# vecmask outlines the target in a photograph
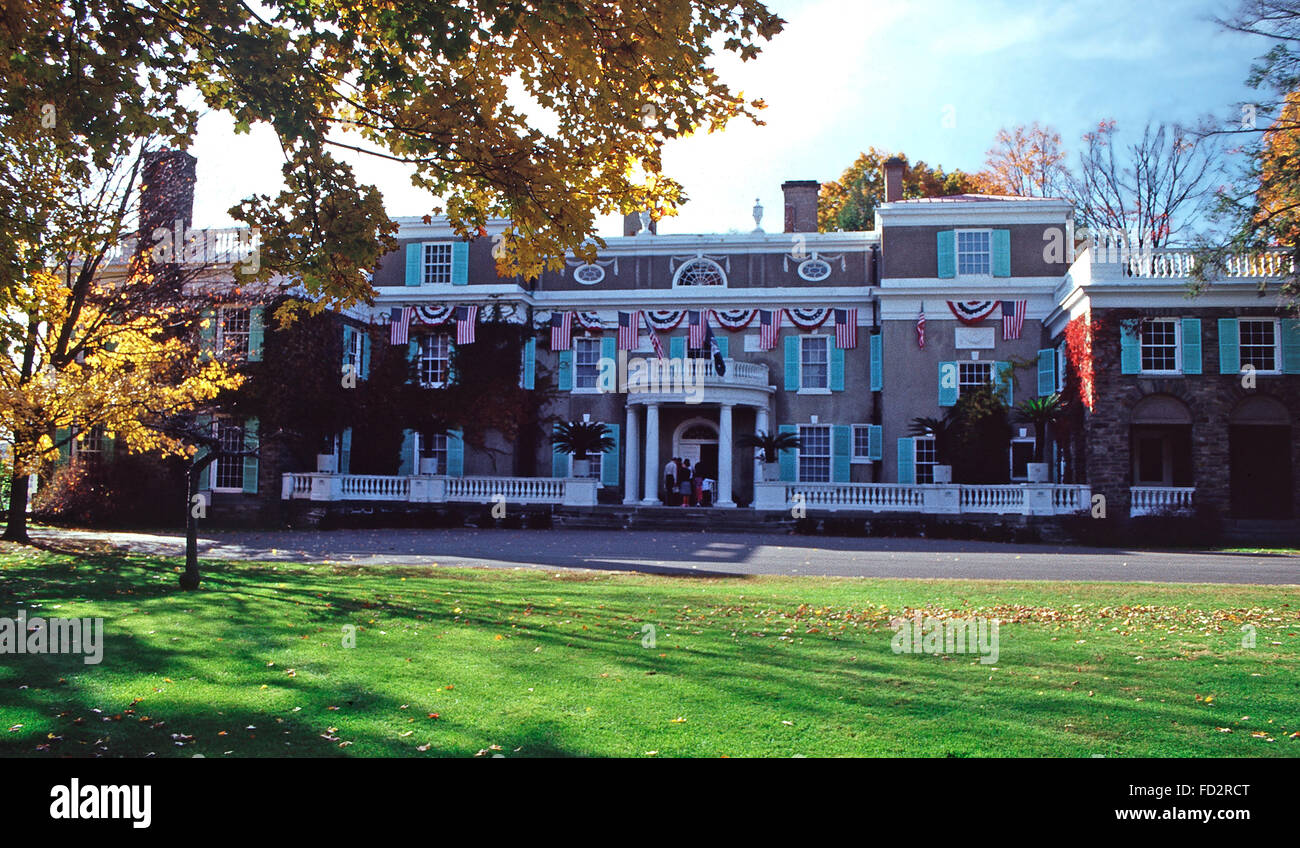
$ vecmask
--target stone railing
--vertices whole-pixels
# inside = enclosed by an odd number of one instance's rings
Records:
[[[883,511],[946,514],[976,514],[1065,515],[1089,509],[1092,492],[1088,486],[1057,484],[1018,484],[996,485],[860,483],[815,483],[761,482],[755,484],[755,508],[785,510],[801,506],[809,509]]]
[[[549,504],[579,506],[595,506],[599,482],[593,479],[575,478],[473,477],[359,475],[308,472],[282,474],[282,500],[303,499],[328,502],[349,501],[371,501],[429,503],[476,503]]]
[[[1195,487],[1136,486],[1130,488],[1130,515],[1135,517],[1166,512],[1189,512],[1193,507]]]
[[[1093,233],[1088,239],[1087,254],[1096,278],[1173,279],[1185,279],[1193,276],[1198,261],[1196,251],[1188,248],[1158,248],[1144,247],[1120,233]],[[1285,247],[1246,254],[1234,254],[1223,257],[1221,266],[1212,276],[1225,279],[1283,277],[1294,272],[1294,263],[1291,251]]]

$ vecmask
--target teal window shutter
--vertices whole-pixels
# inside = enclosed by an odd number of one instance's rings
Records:
[[[69,460],[71,453],[71,428],[56,428],[54,435],[54,443],[57,449],[57,456],[55,462],[58,464],[66,464]]]
[[[1013,365],[1008,362],[994,362],[993,366],[994,374],[994,383],[1007,406],[1011,406],[1013,402],[1014,385],[1013,380]]]
[[[938,368],[939,380],[938,403],[940,407],[949,407],[954,406],[958,398],[958,367],[956,362],[940,362]]]
[[[729,357],[729,338],[721,333],[715,333],[714,337],[718,345],[719,351],[722,357],[725,359]]]
[[[249,326],[247,360],[251,362],[259,362],[263,360],[264,337],[265,333],[264,324],[264,312],[263,307],[255,306],[249,309]]]
[[[447,467],[445,473],[451,477],[462,477],[464,473],[464,452],[463,429],[450,430],[446,435],[447,453]]]
[[[468,263],[469,243],[462,241],[452,242],[451,259],[451,281],[453,285],[466,285],[468,281]]]
[[[535,389],[536,348],[536,338],[530,338],[524,343],[523,350],[523,370],[521,387],[527,390]]]
[[[1240,353],[1238,341],[1238,323],[1236,318],[1223,318],[1218,320],[1219,348],[1219,374],[1237,374],[1240,370]]]
[[[553,445],[552,464],[552,477],[561,478],[565,478],[569,476],[569,454],[555,450]],[[554,425],[553,432],[558,429],[559,425],[558,423]]]
[[[883,456],[883,425],[872,424],[868,426],[868,459],[875,461],[880,461]]]
[[[784,343],[784,390],[789,391],[798,391],[800,387],[800,337],[796,335],[786,336]]]
[[[616,351],[617,339],[613,336],[609,336],[601,339],[601,358],[612,361],[617,361],[617,349]]]
[[[415,432],[411,430],[404,430],[402,443],[400,451],[397,475],[402,476],[409,476],[414,474],[415,464],[414,459],[415,447]]]
[[[368,378],[371,355],[371,339],[369,329],[360,330],[362,339],[361,361],[359,370],[361,379]]]
[[[850,482],[850,473],[852,442],[852,428],[848,426],[837,426],[832,427],[831,449],[832,453],[832,482]]]
[[[619,485],[620,475],[620,450],[621,442],[619,424],[606,424],[610,436],[615,444],[609,449],[603,452],[601,459],[601,485],[615,487]]]
[[[243,482],[242,489],[244,493],[257,494],[258,487],[259,458],[255,455],[243,456]],[[245,450],[249,450],[258,447],[258,434],[259,422],[257,418],[251,417],[245,420],[243,429]]]
[[[795,449],[787,449],[779,452],[779,468],[781,481],[788,482],[794,482],[797,478],[797,454]],[[777,428],[779,433],[789,433],[797,435],[799,429],[794,425],[781,425]]]
[[[1121,337],[1121,374],[1138,374],[1141,369],[1141,360],[1140,341],[1137,334],[1137,324],[1133,321],[1126,321],[1121,323],[1120,331]]]
[[[955,237],[954,231],[949,230],[937,232],[937,255],[938,265],[937,278],[954,278],[956,274]]]
[[[1300,319],[1282,319],[1281,326],[1282,371],[1286,374],[1300,374]]]
[[[993,230],[991,236],[992,262],[992,273],[994,277],[1010,277],[1010,230]]]
[[[102,455],[105,461],[111,461],[115,455],[116,439],[105,432],[102,438],[101,447],[102,451]]]
[[[897,439],[898,482],[902,484],[915,484],[915,453],[913,436]]]
[[[870,364],[870,391],[881,391],[883,387],[883,337],[878,332],[870,336],[869,346]]]
[[[1051,395],[1055,392],[1056,372],[1056,353],[1054,349],[1044,349],[1038,351],[1037,360],[1037,393],[1039,397]]]
[[[557,383],[559,391],[571,391],[573,384],[573,353],[570,349],[569,351],[560,351],[558,359],[558,368]]]
[[[845,387],[845,350],[832,344],[830,348],[829,377],[829,388],[833,391],[843,391]]]
[[[1183,318],[1181,322],[1182,346],[1182,370],[1184,374],[1193,374],[1198,375],[1203,373],[1202,362],[1201,321],[1196,318]]]
[[[340,454],[338,468],[340,474],[350,474],[350,458],[352,442],[352,428],[346,428],[343,432],[340,438]]]
[[[417,242],[408,244],[406,248],[406,256],[404,285],[409,286],[419,286],[423,284],[424,270],[424,252],[423,245]]]
[[[687,350],[687,336],[674,336],[670,338],[670,347],[669,354],[671,359],[681,361],[686,358]]]

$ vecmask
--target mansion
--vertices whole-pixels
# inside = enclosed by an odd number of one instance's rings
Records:
[[[373,273],[374,303],[333,316],[342,372],[367,380],[374,357],[400,349],[422,385],[436,389],[456,380],[452,357],[473,345],[475,322],[502,321],[522,327],[518,385],[545,394],[534,432],[511,439],[488,433],[475,449],[461,430],[421,432],[411,427],[382,437],[343,426],[325,446],[214,461],[208,483],[214,519],[242,514],[273,523],[296,503],[493,503],[644,506],[664,503],[663,467],[670,458],[685,457],[714,480],[715,507],[1056,515],[1093,510],[1100,496],[1115,515],[1138,515],[1206,507],[1238,519],[1294,519],[1300,495],[1295,465],[1300,402],[1300,321],[1282,312],[1277,290],[1292,264],[1285,253],[1240,258],[1227,266],[1198,297],[1188,298],[1192,251],[1134,249],[1096,234],[1074,233],[1072,206],[1060,199],[966,195],[903,200],[901,160],[885,165],[886,199],[870,232],[816,232],[818,182],[785,182],[783,227],[770,232],[758,206],[752,232],[660,236],[654,221],[632,214],[591,264],[570,256],[562,269],[525,280],[498,277],[492,246],[504,220],[471,241],[458,238],[445,221],[399,218],[398,246]],[[1011,435],[997,451],[1000,480],[952,480],[932,436],[915,427],[916,418],[940,419],[966,393],[991,383],[1007,405],[1059,393],[1069,401],[1069,416],[1048,428],[1041,452],[1035,427],[1010,415]],[[212,329],[221,345],[239,347],[251,370],[273,349],[267,302],[220,306]],[[585,420],[605,424],[614,446],[582,463],[553,449],[550,435],[559,423]],[[769,466],[740,437],[758,432],[797,434],[800,446]],[[235,446],[258,436],[258,418],[229,415],[212,423]],[[358,448],[362,439],[393,445],[387,452]]]

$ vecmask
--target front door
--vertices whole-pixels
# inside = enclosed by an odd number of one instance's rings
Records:
[[[1230,427],[1230,491],[1233,517],[1241,519],[1283,519],[1292,517],[1292,472],[1290,428],[1285,426],[1237,425]]]

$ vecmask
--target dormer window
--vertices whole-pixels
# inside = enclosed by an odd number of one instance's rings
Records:
[[[726,275],[722,267],[717,263],[707,258],[698,258],[687,262],[678,269],[674,279],[674,286],[726,286],[727,282]]]

